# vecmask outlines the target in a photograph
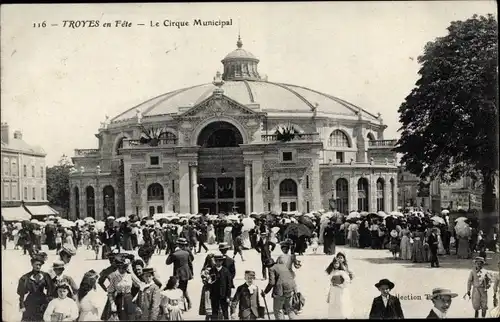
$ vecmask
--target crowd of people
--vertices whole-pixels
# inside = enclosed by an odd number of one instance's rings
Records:
[[[109,217],[102,223],[88,218],[74,223],[53,217],[43,222],[25,222],[3,226],[2,238],[4,234],[31,257],[32,270],[21,277],[18,284],[19,305],[24,321],[169,320],[182,320],[184,312],[194,307],[188,292],[188,284],[196,275],[193,269],[194,254],[203,251],[208,252],[207,244],[218,244],[218,252],[207,254],[200,276],[203,282],[198,312],[208,320],[236,317],[245,320],[270,317],[265,296],[272,293],[274,319],[297,318],[305,302],[304,294],[299,292],[295,280],[295,270],[301,269],[301,261],[296,257],[308,251],[315,254],[322,243],[324,254],[333,255],[333,261],[324,269],[330,280],[330,290],[326,300],[328,304],[328,318],[351,318],[352,303],[349,285],[354,277],[353,271],[348,267],[346,255],[335,250],[336,245],[364,248],[390,249],[395,258],[418,262],[430,261],[432,266],[439,267],[438,254],[449,254],[453,237],[457,240],[458,254],[461,246],[460,239],[467,237],[467,259],[471,256],[470,227],[466,220],[459,220],[469,227],[466,234],[460,229],[452,233],[445,215],[439,220],[425,214],[375,214],[353,213],[346,216],[331,212],[316,214],[270,214],[243,216],[216,216],[198,215],[140,219],[135,216],[119,219]],[[475,258],[467,286],[476,316],[486,316],[487,291],[493,284],[495,309],[498,313],[498,279],[483,270],[485,256]],[[80,284],[76,284],[72,277],[63,273],[80,246],[95,250],[96,259],[107,259],[110,265],[99,273],[93,270],[86,272]],[[374,299],[369,318],[405,318],[398,298],[389,294],[395,283],[385,279],[374,285],[382,294]],[[253,249],[260,253],[262,279],[269,283],[262,291],[255,285],[256,271],[245,270],[245,284],[235,285],[236,266],[235,257],[239,255],[244,263],[244,249]],[[444,317],[455,295],[449,289],[435,289],[431,298],[434,306],[428,317]],[[172,275],[166,283],[162,283],[155,269],[149,265],[153,255],[162,252],[167,255],[166,264],[173,267]],[[48,257],[41,250],[41,244],[47,244],[49,250],[56,250],[59,258],[47,273],[41,270]],[[102,312],[91,293],[96,291],[97,286],[101,287],[108,295]],[[274,260],[271,254],[279,244],[282,254]]]

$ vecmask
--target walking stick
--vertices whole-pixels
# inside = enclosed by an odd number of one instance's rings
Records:
[[[267,314],[269,320],[271,320],[270,315],[268,308],[267,303],[264,292],[262,295],[264,302],[265,307]]]

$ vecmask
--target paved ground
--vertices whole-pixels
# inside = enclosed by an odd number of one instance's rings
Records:
[[[416,264],[392,259],[389,252],[384,250],[363,250],[337,247],[347,254],[349,265],[355,276],[350,287],[355,309],[351,318],[367,318],[371,305],[372,298],[379,295],[377,289],[373,286],[379,279],[388,278],[396,284],[393,294],[408,297],[401,300],[405,316],[409,318],[421,318],[426,316],[432,306],[425,296],[435,287],[446,287],[461,295],[454,300],[448,315],[450,317],[474,317],[470,301],[462,298],[466,290],[466,283],[471,265],[471,260],[457,260],[454,256],[442,257],[442,268],[430,268],[428,264]],[[297,273],[297,282],[306,299],[306,305],[300,318],[326,318],[326,299],[329,283],[324,271],[330,260],[328,255],[301,255],[302,267]],[[30,270],[29,256],[23,256],[21,251],[9,249],[2,252],[2,321],[20,321],[20,315],[17,309],[17,301],[16,290],[19,277]],[[79,283],[84,273],[90,269],[101,270],[107,265],[107,261],[93,259],[94,253],[81,249],[69,265],[67,272]],[[244,252],[246,261],[242,263],[238,256],[236,260],[237,268],[236,285],[243,283],[243,272],[247,269],[254,269],[260,279],[260,267],[259,254],[252,249]],[[200,298],[201,281],[198,276],[189,284],[189,291],[194,304],[193,309],[185,314],[185,319],[204,319],[197,314]],[[172,268],[165,265],[166,255],[155,255],[152,260],[152,265],[159,271],[161,280],[166,281],[172,272]],[[195,272],[199,272],[205,257],[204,253],[196,256],[194,265]],[[496,270],[497,254],[489,254],[489,269]],[[49,252],[49,260],[42,269],[47,270],[56,257],[55,252]],[[99,288],[98,295],[104,307],[105,293]],[[256,283],[263,289],[267,283],[259,279]],[[268,297],[267,301],[271,313],[272,299]],[[492,307],[492,294],[489,294],[489,306]],[[281,254],[277,247],[274,255]]]

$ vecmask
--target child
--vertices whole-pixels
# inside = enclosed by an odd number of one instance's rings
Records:
[[[395,284],[387,279],[382,279],[374,286],[380,291],[381,295],[373,299],[372,306],[369,315],[369,319],[404,319],[404,316],[399,298],[390,294],[390,291],[394,288]],[[392,302],[391,306],[385,304]]]
[[[50,301],[44,313],[43,318],[45,322],[74,321],[78,318],[79,314],[79,310],[77,305],[74,300],[67,296],[69,293],[72,297],[71,288],[68,284],[62,283],[57,285],[56,284],[57,297]]]
[[[55,285],[60,284],[66,284],[70,286],[72,294],[74,300],[76,300],[76,296],[78,292],[78,288],[75,283],[72,277],[64,274],[63,273],[65,269],[65,265],[63,261],[59,260],[56,260],[53,264],[53,271],[55,275],[56,276],[52,279]],[[53,295],[54,298],[57,297],[57,290]]]
[[[245,271],[245,284],[240,285],[236,290],[235,294],[231,302],[231,315],[235,315],[236,307],[239,303],[239,310],[238,315],[241,320],[256,320],[259,318],[264,318],[264,312],[260,304],[260,295],[259,288],[253,283],[255,279],[255,271]]]
[[[156,321],[159,314],[161,296],[159,287],[155,284],[153,280],[154,272],[154,268],[144,268],[142,271],[142,276],[146,284],[145,288],[138,293],[137,298],[138,313],[137,320],[142,321]]]
[[[233,260],[235,259],[236,255],[237,254],[239,253],[241,257],[242,261],[245,261],[243,257],[242,250],[243,242],[242,235],[240,234],[235,238],[234,243],[234,251]]]
[[[179,321],[183,320],[183,311],[185,311],[185,304],[182,289],[181,291],[178,287],[179,284],[176,276],[171,276],[166,285],[165,290],[161,292],[161,300],[160,309],[162,313],[162,317],[161,320],[166,321]]]
[[[398,254],[400,251],[400,246],[401,240],[400,240],[398,232],[396,230],[392,230],[390,234],[390,247],[392,255],[393,255],[393,259],[398,259]]]
[[[479,257],[480,257],[484,258],[485,262],[484,265],[487,265],[486,260],[486,242],[484,237],[484,233],[483,231],[479,231],[478,241],[477,248],[479,252]]]
[[[475,312],[475,318],[479,318],[479,310],[483,311],[482,312],[482,318],[486,317],[488,297],[487,294],[487,290],[491,285],[491,281],[492,279],[489,273],[483,270],[484,258],[480,257],[476,257],[473,262],[474,262],[474,266],[470,273],[467,283],[467,291],[466,295],[472,299],[472,305]],[[471,294],[471,287],[472,289],[472,297]]]
[[[310,242],[310,246],[312,250],[312,251],[315,255],[319,246],[319,239],[316,232],[313,232],[313,234]]]

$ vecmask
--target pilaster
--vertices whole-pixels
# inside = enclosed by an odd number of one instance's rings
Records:
[[[190,186],[191,190],[190,199],[190,213],[193,214],[198,214],[198,190],[197,173],[197,169],[198,163],[196,162],[189,162],[190,176]]]
[[[358,201],[357,203],[358,196],[357,185],[359,178],[355,176],[350,176],[349,181],[349,199],[350,211],[358,211]]]
[[[253,211],[260,213],[264,211],[263,202],[263,177],[262,179],[263,173],[263,160],[252,160],[252,178],[253,196],[252,200],[253,204]]]
[[[370,174],[368,180],[369,180],[368,207],[368,211],[371,212],[376,212],[377,210],[377,197],[376,176],[372,174]]]
[[[181,213],[190,213],[190,195],[189,166],[189,162],[186,160],[180,160],[179,163],[179,190],[180,188],[179,195],[180,208],[179,211]]]
[[[246,199],[245,207],[245,211],[248,216],[252,211],[253,206],[252,203],[252,163],[247,161],[244,162],[245,170],[245,201]]]

